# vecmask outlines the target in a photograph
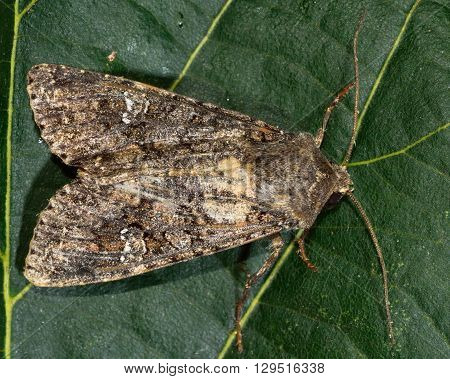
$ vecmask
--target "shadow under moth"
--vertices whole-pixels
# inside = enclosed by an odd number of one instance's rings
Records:
[[[38,219],[25,265],[25,275],[34,285],[60,287],[110,281],[128,277],[239,246],[264,237],[272,238],[272,252],[258,272],[247,277],[244,292],[236,307],[236,337],[238,348],[242,349],[240,318],[249,290],[272,267],[283,247],[279,232],[293,229],[309,230],[326,203],[347,195],[360,212],[374,243],[380,260],[384,283],[384,295],[389,335],[393,338],[388,296],[387,275],[380,247],[366,214],[352,193],[352,182],[344,165],[331,164],[319,150],[332,109],[352,86],[356,88],[354,128],[345,163],[349,160],[356,133],[359,85],[356,53],[357,29],[354,42],[356,79],[341,91],[326,111],[323,123],[316,136],[305,133],[291,134],[245,115],[144,84],[117,77],[59,65],[45,64],[34,66],[28,74],[28,89],[35,120],[52,152],[67,164],[78,168],[78,178],[58,190]],[[303,238],[299,242],[299,255],[311,269],[316,268],[307,258]]]

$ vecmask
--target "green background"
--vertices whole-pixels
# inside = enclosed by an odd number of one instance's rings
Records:
[[[449,190],[449,48],[450,13],[447,1],[306,1],[236,0],[227,2],[195,0],[39,1],[20,19],[14,17],[15,1],[0,0],[0,100],[1,158],[0,173],[1,217],[0,224],[3,295],[0,302],[0,327],[3,355],[19,358],[201,358],[217,356],[255,358],[449,358]],[[375,225],[390,273],[390,290],[397,343],[392,349],[388,343],[382,299],[382,283],[375,252],[361,219],[347,200],[331,211],[323,212],[306,242],[310,257],[320,270],[317,274],[307,269],[293,253],[275,268],[279,274],[269,276],[253,312],[249,315],[244,330],[245,352],[239,356],[233,344],[223,347],[233,326],[234,304],[241,291],[244,278],[238,262],[247,259],[247,266],[254,271],[269,252],[266,241],[114,283],[62,289],[29,288],[21,271],[37,216],[54,192],[73,177],[74,171],[60,164],[39,139],[26,92],[26,72],[36,63],[58,63],[120,75],[169,89],[185,67],[187,71],[174,91],[242,112],[277,125],[286,130],[315,132],[332,97],[353,78],[351,39],[362,8],[367,14],[360,36],[362,122],[350,169],[357,194]],[[332,161],[341,162],[350,135],[353,99],[349,95],[333,114],[322,149]],[[15,80],[9,104],[10,72]],[[106,57],[114,50],[118,56],[111,64]],[[24,288],[21,298],[13,304],[12,298]],[[27,0],[17,3],[19,11],[29,4]],[[10,55],[15,37],[18,53]],[[6,245],[10,226],[11,248]]]

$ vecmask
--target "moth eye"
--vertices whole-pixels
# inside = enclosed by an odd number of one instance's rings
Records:
[[[335,207],[339,202],[343,196],[343,194],[341,193],[333,193],[330,197],[325,205],[325,208],[328,209]]]

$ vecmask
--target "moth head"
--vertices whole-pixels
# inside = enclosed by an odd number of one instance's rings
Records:
[[[336,183],[336,187],[334,193],[344,195],[348,193],[353,191],[353,183],[347,170],[345,166],[335,165],[333,163],[333,167],[338,177],[338,179]]]
[[[335,189],[325,205],[325,208],[328,209],[332,208],[338,204],[344,195],[348,194],[348,193],[353,191],[352,185],[353,185],[352,181],[345,167],[333,164],[333,167],[338,178]]]

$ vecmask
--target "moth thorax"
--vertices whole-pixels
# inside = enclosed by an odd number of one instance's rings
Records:
[[[334,164],[332,164],[334,170],[338,178],[336,182],[336,188],[334,192],[336,193],[343,194],[343,195],[351,191],[352,191],[352,187],[353,183],[347,170],[346,167]]]

